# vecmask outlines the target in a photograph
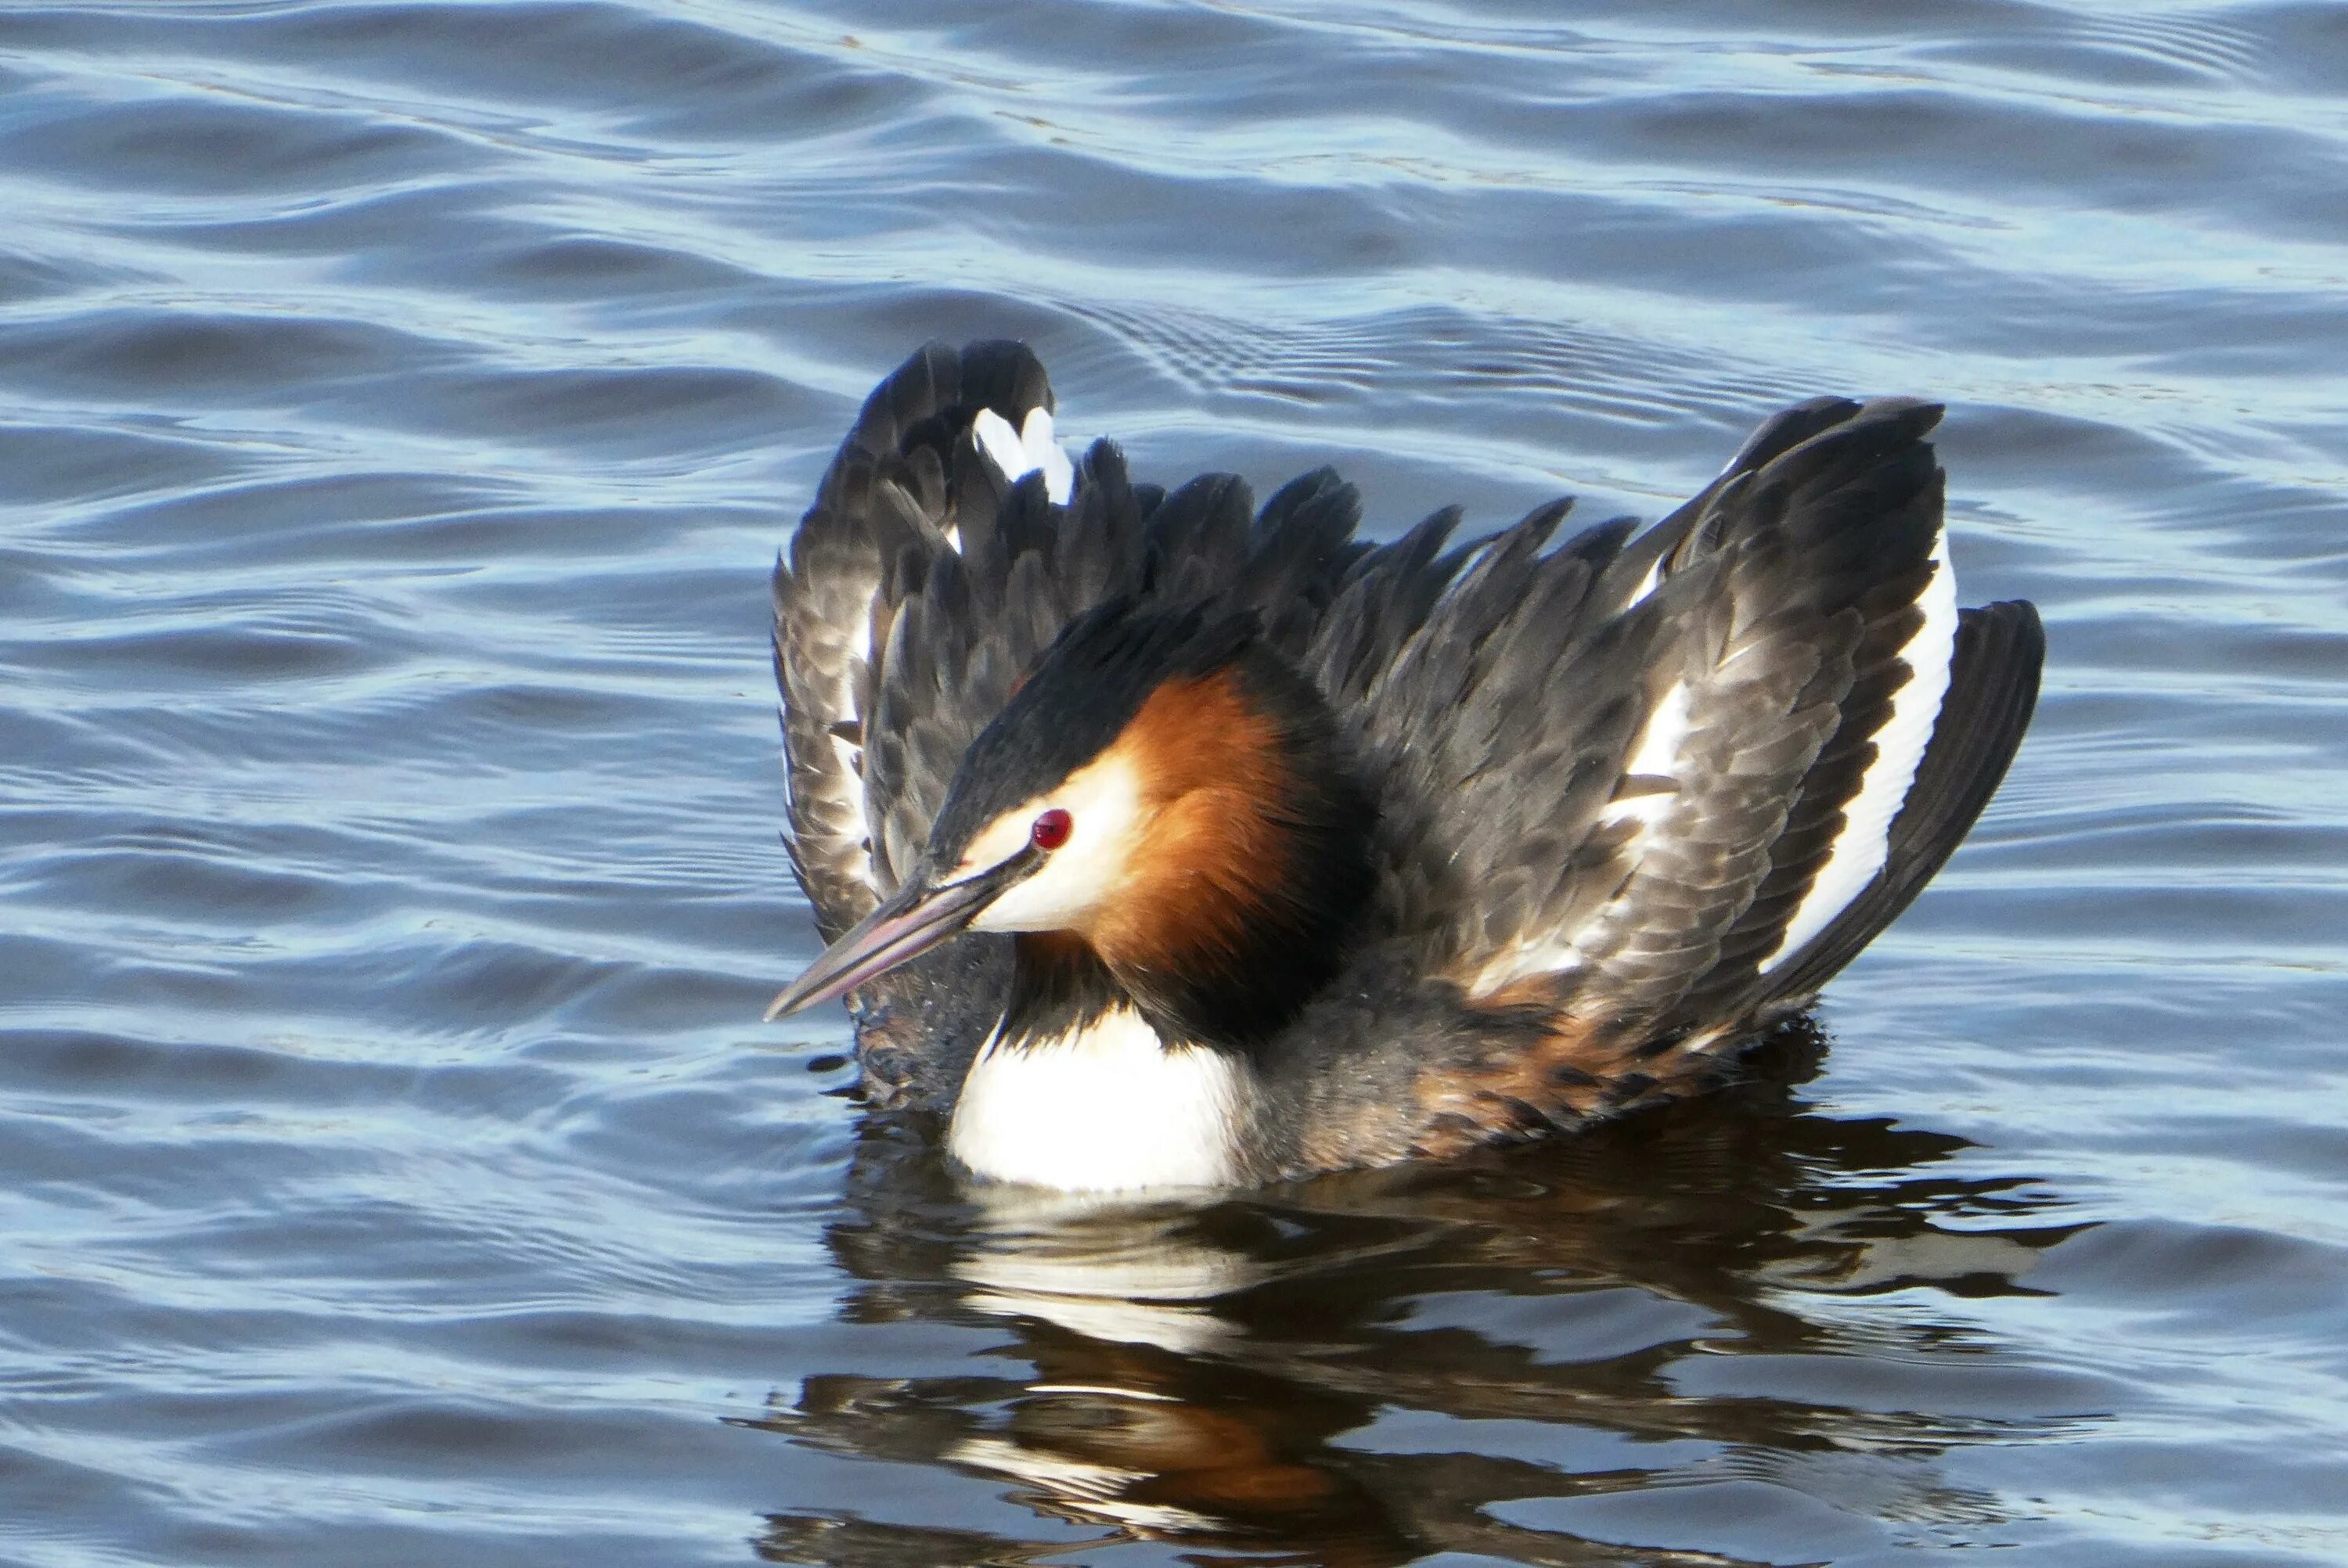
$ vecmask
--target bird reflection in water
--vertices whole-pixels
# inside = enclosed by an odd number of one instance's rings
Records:
[[[1962,1358],[1994,1366],[1997,1348],[1929,1295],[1851,1311],[1849,1298],[1931,1286],[1941,1297],[2016,1294],[2039,1253],[2075,1232],[2027,1182],[1954,1164],[1962,1139],[1808,1110],[1792,1089],[1815,1068],[1819,1041],[1807,1030],[1779,1038],[1754,1080],[1723,1095],[1509,1155],[1348,1175],[1185,1210],[958,1190],[916,1137],[882,1116],[867,1123],[845,1217],[829,1241],[853,1289],[842,1315],[864,1322],[922,1318],[1007,1328],[1032,1377],[811,1376],[754,1425],[831,1452],[932,1465],[998,1483],[1008,1499],[1091,1534],[1072,1543],[1064,1529],[1025,1542],[937,1522],[902,1523],[802,1506],[770,1516],[758,1550],[773,1561],[846,1564],[1036,1561],[1134,1542],[1174,1546],[1195,1563],[1395,1564],[1443,1550],[1551,1563],[1738,1563],[1735,1557],[1606,1542],[1504,1521],[1515,1500],[1582,1498],[1728,1478],[1772,1481],[1922,1538],[1994,1528],[1994,1500],[1950,1485],[1934,1460],[1958,1444],[2032,1438],[2061,1425],[2038,1409],[1955,1418],[1859,1408],[1830,1372],[1809,1376],[1802,1392],[1705,1394],[1683,1374],[1693,1357]]]

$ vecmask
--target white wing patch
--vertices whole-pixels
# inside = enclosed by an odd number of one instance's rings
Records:
[[[1875,737],[1876,755],[1862,775],[1859,789],[1845,811],[1845,826],[1776,948],[1757,967],[1765,975],[1818,935],[1870,882],[1887,862],[1890,825],[1907,799],[1939,715],[1950,681],[1959,617],[1954,574],[1946,554],[1945,529],[1934,539],[1933,575],[1918,601],[1925,620],[1900,652],[1912,673],[1892,696],[1890,714]]]
[[[860,675],[870,667],[872,657],[872,612],[869,605],[857,628],[853,651],[841,674],[834,708],[841,725],[855,724],[860,734],[866,717],[858,709],[856,692]],[[869,791],[860,786],[856,792],[864,853],[855,865],[860,878],[877,894],[883,892],[877,872],[873,846],[877,839]],[[864,780],[862,746],[835,731],[829,738],[839,768],[861,785]]]
[[[1056,505],[1066,505],[1073,493],[1074,464],[1055,439],[1052,415],[1039,405],[1027,413],[1023,427],[1015,432],[1008,421],[992,409],[982,409],[973,423],[973,431],[981,449],[1009,483],[1014,483],[1032,472],[1042,471],[1049,497]]]
[[[1652,713],[1623,770],[1626,778],[1674,779],[1680,751],[1688,733],[1692,695],[1690,687],[1684,682],[1675,683]],[[1672,805],[1673,791],[1658,789],[1610,803],[1599,820],[1605,825],[1632,817],[1650,829]]]
[[[1637,778],[1656,785],[1610,803],[1599,817],[1601,826],[1635,820],[1643,841],[1670,810],[1677,796],[1677,787],[1660,787],[1675,780],[1680,753],[1689,731],[1694,692],[1685,682],[1675,682],[1651,713],[1622,769],[1623,780]],[[1579,941],[1585,932],[1606,929],[1620,903],[1619,899],[1600,911],[1581,931],[1553,933],[1550,940],[1519,945],[1487,965],[1478,974],[1472,992],[1486,996],[1529,975],[1570,972],[1586,962]]]
[[[863,841],[864,854],[855,861],[854,867],[860,879],[877,894],[881,892],[871,853],[874,833],[868,791],[859,790],[857,794]],[[829,738],[839,766],[849,777],[862,781],[862,750],[856,743],[838,735]]]
[[[1660,553],[1650,567],[1630,599],[1625,608],[1636,606],[1653,594],[1663,579],[1663,557]]]

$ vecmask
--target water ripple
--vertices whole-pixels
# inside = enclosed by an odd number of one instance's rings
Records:
[[[1016,1559],[1785,1563],[2018,1550],[2034,1563],[2336,1563],[2348,1405],[2335,1304],[2348,1296],[2348,857],[2343,266],[2348,28],[2336,6],[2022,1],[1582,7],[1368,0],[1308,5],[762,5],[747,0],[40,0],[0,15],[0,1504],[12,1563],[1005,1562]],[[917,1123],[854,1114],[836,1018],[758,1028],[764,999],[814,948],[781,853],[764,572],[857,401],[916,342],[1000,333],[1045,352],[1073,436],[1117,435],[1150,477],[1228,466],[1261,486],[1338,460],[1386,533],[1454,499],[1490,524],[1564,490],[1592,518],[1670,506],[1776,404],[1823,390],[1940,396],[1965,594],[2036,598],[2054,645],[2039,723],[1988,820],[1932,891],[1828,996],[1829,1056],[1797,1046],[1727,1099],[1533,1154],[1240,1198],[1202,1212],[1090,1217],[965,1199]]]

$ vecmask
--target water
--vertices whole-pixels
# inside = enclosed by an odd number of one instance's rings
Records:
[[[415,4],[16,1],[0,9],[0,1516],[10,1565],[1152,1563],[1878,1563],[1927,1554],[2037,1563],[2333,1564],[2348,1559],[2348,11],[2314,3],[1635,5],[1300,4]],[[918,341],[1014,333],[1045,354],[1072,436],[1117,435],[1150,476],[1231,467],[1264,487],[1328,458],[1363,482],[1382,533],[1455,497],[1490,524],[1557,490],[1651,517],[1696,485],[1771,405],[1828,388],[1940,395],[1965,597],[2034,597],[2053,640],[2040,721],[1991,815],[1933,891],[1829,993],[1826,1050],[1793,1045],[1746,1091],[1550,1150],[1121,1218],[969,1204],[908,1125],[858,1121],[836,1013],[762,1029],[763,1001],[813,950],[783,857],[763,575],[857,400]]]

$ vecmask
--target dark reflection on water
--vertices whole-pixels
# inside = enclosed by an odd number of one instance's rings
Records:
[[[2079,1379],[2019,1359],[1962,1318],[1932,1313],[1855,1314],[1849,1303],[1929,1288],[1962,1298],[2023,1294],[2041,1252],[2081,1231],[2034,1182],[1949,1169],[1964,1139],[1816,1112],[1791,1087],[1814,1069],[1820,1042],[1806,1033],[1779,1040],[1752,1081],[1719,1102],[1643,1119],[1562,1147],[1490,1157],[1459,1169],[1367,1173],[1192,1211],[994,1194],[973,1207],[901,1122],[875,1121],[860,1142],[845,1215],[828,1228],[829,1247],[855,1285],[840,1309],[861,1323],[933,1318],[1002,1327],[1024,1374],[902,1377],[817,1372],[755,1426],[837,1453],[947,1466],[999,1484],[1036,1514],[1090,1530],[1093,1543],[1152,1541],[1207,1553],[1192,1560],[1393,1564],[1444,1550],[1555,1564],[1651,1562],[1675,1532],[1749,1540],[1752,1556],[1698,1550],[1672,1560],[1728,1564],[1899,1541],[1993,1542],[2006,1513],[1997,1497],[1947,1481],[1933,1462],[1948,1448],[2050,1436],[2097,1419]],[[1024,1561],[1067,1544],[892,1520],[885,1505],[778,1512],[759,1547],[775,1560],[845,1564]],[[1887,1517],[1879,1540],[1819,1501]],[[1529,1499],[1539,1530],[1507,1523],[1508,1505]]]

